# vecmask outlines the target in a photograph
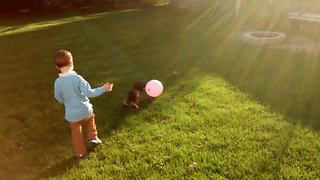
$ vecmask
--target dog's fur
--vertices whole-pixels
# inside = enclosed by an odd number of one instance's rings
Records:
[[[139,108],[138,104],[139,106],[140,93],[145,91],[145,88],[146,84],[142,82],[138,82],[134,84],[132,88],[128,93],[127,97],[122,101],[124,102],[122,102],[124,106],[130,107],[132,106],[136,108]]]

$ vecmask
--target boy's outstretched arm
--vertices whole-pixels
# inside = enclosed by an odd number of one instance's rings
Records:
[[[97,88],[92,89],[90,85],[85,79],[81,77],[81,80],[79,86],[81,92],[86,96],[90,98],[96,97],[101,95],[102,94],[108,90],[105,87],[105,85]]]

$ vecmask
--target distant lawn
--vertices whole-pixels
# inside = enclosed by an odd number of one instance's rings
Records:
[[[0,30],[0,61],[3,67],[0,73],[0,106],[2,110],[0,132],[1,141],[0,154],[0,179],[14,178],[19,179],[45,178],[49,177],[77,179],[82,178],[96,178],[107,179],[111,177],[132,179],[187,178],[229,178],[233,179],[246,178],[314,178],[320,176],[320,146],[319,139],[320,97],[319,60],[315,57],[249,45],[234,41],[232,34],[242,29],[216,13],[199,14],[185,10],[160,8],[156,9],[97,14],[30,23],[22,21],[3,21]],[[77,164],[72,158],[69,129],[63,118],[63,108],[53,99],[53,83],[57,75],[52,60],[53,53],[59,49],[68,49],[74,54],[76,71],[83,76],[95,87],[109,81],[115,81],[114,92],[92,100],[95,110],[99,132],[105,143],[94,150],[88,159]],[[153,103],[144,97],[140,111],[122,109],[120,102],[135,81],[146,81],[155,78],[161,80],[165,86],[165,93]],[[195,172],[188,172],[188,166],[193,162],[197,163]]]

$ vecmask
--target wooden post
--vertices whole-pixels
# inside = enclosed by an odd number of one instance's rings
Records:
[[[241,0],[236,0],[236,17],[238,17],[240,12],[241,4]]]

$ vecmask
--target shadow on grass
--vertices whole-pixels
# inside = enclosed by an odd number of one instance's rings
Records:
[[[204,69],[209,73],[213,71],[223,77],[228,81],[259,101],[288,116],[292,123],[298,122],[306,126],[311,127],[316,130],[320,130],[320,114],[318,110],[320,104],[318,100],[320,97],[319,90],[320,82],[318,76],[320,75],[318,58],[306,55],[303,55],[267,47],[263,48],[246,45],[239,43],[240,48],[232,50],[234,53],[223,53],[220,60],[210,54],[207,58],[213,61]]]
[[[66,159],[61,162],[56,164],[53,166],[48,168],[45,172],[41,174],[37,177],[34,179],[39,179],[50,178],[59,176],[63,175],[63,173],[71,169],[72,167],[76,166],[79,162],[80,161],[76,159],[73,157],[69,157],[71,158]]]
[[[42,179],[58,177],[62,175],[69,170],[78,165],[81,160],[77,159],[74,157],[70,157],[66,159],[65,159],[60,162],[55,164],[55,165],[48,167],[48,169],[42,173],[37,177],[34,179]],[[88,145],[88,153],[89,155],[94,152],[97,146]]]

